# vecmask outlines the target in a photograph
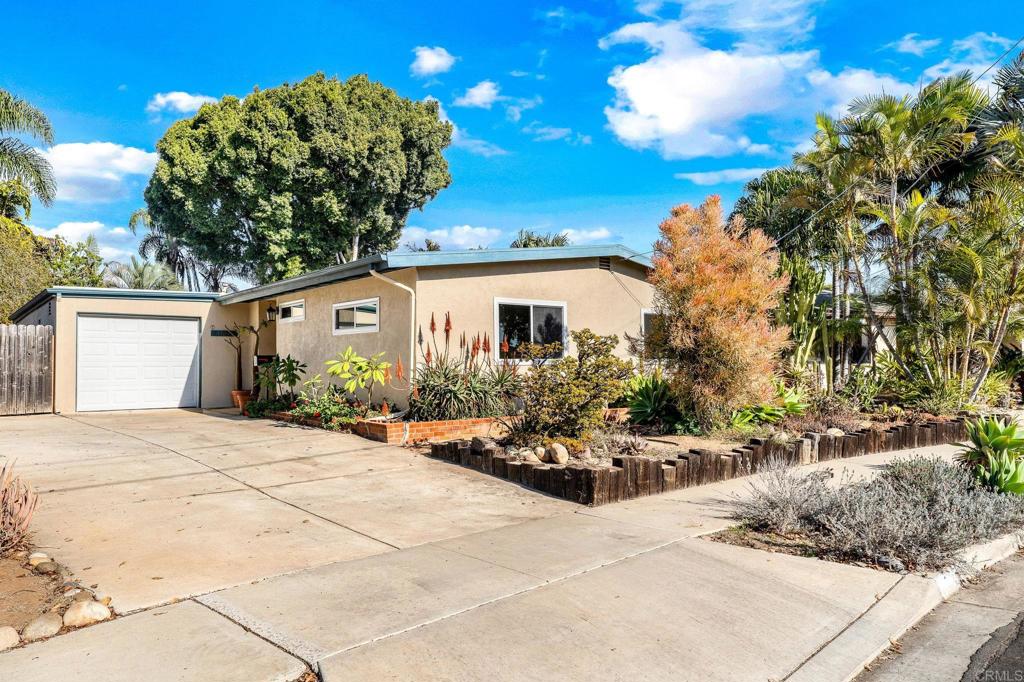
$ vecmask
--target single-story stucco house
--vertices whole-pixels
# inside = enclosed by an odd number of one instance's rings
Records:
[[[641,254],[618,244],[544,248],[395,253],[376,255],[273,283],[231,293],[57,287],[44,290],[13,314],[14,323],[54,326],[54,411],[61,412],[179,407],[230,407],[236,372],[236,355],[224,337],[231,325],[255,325],[272,318],[261,334],[258,355],[289,355],[307,364],[307,377],[320,373],[327,379],[324,363],[349,346],[365,357],[383,351],[392,363],[399,358],[407,369],[420,359],[416,341],[420,328],[427,337],[432,314],[441,326],[446,312],[451,315],[454,342],[460,335],[489,334],[495,359],[515,358],[515,346],[524,341],[568,341],[568,331],[587,327],[597,333],[619,335],[619,353],[627,355],[626,334],[639,335],[653,303],[653,289],[646,279],[651,262]],[[398,387],[374,393],[402,406],[407,393]],[[244,388],[251,388],[251,372],[244,371]],[[510,340],[508,352],[501,349],[502,338]]]

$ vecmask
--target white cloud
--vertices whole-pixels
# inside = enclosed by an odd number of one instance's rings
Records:
[[[473,154],[486,157],[499,156],[509,154],[506,150],[495,144],[472,136],[464,129],[458,126],[448,115],[445,109],[436,98],[428,95],[427,100],[438,102],[440,119],[450,123],[453,129],[452,138],[452,147],[461,148]]]
[[[584,11],[574,11],[563,6],[559,6],[552,9],[537,12],[536,16],[543,21],[550,28],[557,32],[562,32],[573,29],[579,26],[587,26],[597,29],[601,28],[604,23],[603,19],[590,14]]]
[[[410,72],[416,77],[428,77],[447,72],[453,67],[457,59],[443,47],[437,46],[433,47],[419,46],[413,49],[415,57],[410,66]]]
[[[916,90],[914,85],[884,74],[879,74],[871,70],[847,67],[837,74],[833,74],[823,69],[817,69],[807,74],[807,80],[825,103],[832,102],[828,112],[835,116],[846,114],[849,103],[856,98],[866,95],[883,93],[898,96],[902,96]]]
[[[467,249],[489,246],[502,236],[502,231],[496,228],[478,227],[467,225],[456,226],[429,230],[421,227],[406,227],[402,234],[402,243],[418,243],[428,238],[439,243],[442,247],[452,249]]]
[[[204,104],[218,102],[217,98],[211,96],[199,94],[193,94],[182,91],[173,91],[164,93],[157,93],[147,102],[146,111],[152,114],[157,114],[163,111],[171,111],[181,113],[194,113]]]
[[[576,132],[568,127],[560,127],[545,125],[537,121],[534,121],[522,129],[524,133],[531,135],[534,141],[540,142],[561,140],[574,145],[587,145],[591,144],[592,140],[591,136]]]
[[[759,176],[768,170],[767,168],[733,168],[713,171],[681,173],[676,173],[674,178],[686,180],[701,186],[708,186],[726,183],[744,182]]]
[[[756,50],[770,49],[776,45],[798,42],[807,38],[816,26],[812,11],[818,0],[673,0],[669,2],[642,0],[636,4],[639,13],[656,18],[669,5],[678,6],[677,20],[685,29],[698,31],[711,30],[735,35],[750,48]]]
[[[455,99],[454,106],[490,109],[495,102],[500,98],[500,86],[492,80],[484,80],[469,89],[461,96]]]
[[[901,53],[911,54],[921,57],[928,51],[941,44],[942,39],[926,39],[920,38],[920,34],[916,33],[908,33],[898,40],[887,44],[885,48],[892,49]]]
[[[543,100],[539,95],[532,98],[522,98],[514,99],[505,106],[506,116],[510,121],[517,122],[522,119],[522,112],[535,108],[543,103]]]
[[[578,230],[579,229],[567,229],[562,231],[567,235],[573,244],[583,244],[604,241],[611,239],[613,235],[609,229],[604,227],[599,228]]]
[[[87,143],[62,143],[40,151],[52,165],[58,185],[57,200],[78,201],[96,203],[115,201],[124,198],[136,176],[149,176],[157,162],[157,153],[109,142],[92,142]]]
[[[681,159],[703,156],[726,156],[748,149],[753,144],[740,128],[740,124],[749,117],[774,113],[785,108],[795,82],[817,61],[817,51],[762,53],[739,47],[729,51],[705,48],[681,22],[636,22],[623,27],[601,40],[603,50],[622,43],[642,42],[654,53],[644,61],[630,66],[616,66],[607,81],[616,91],[615,104],[604,109],[611,129],[625,145],[640,149],[655,148],[666,158]]]
[[[120,239],[127,238],[131,236],[131,231],[124,227],[115,227],[108,231],[108,235],[112,237]]]
[[[100,245],[98,250],[101,257],[104,261],[122,261],[127,259],[133,255],[137,255],[134,252],[105,245]]]
[[[928,80],[952,75],[965,70],[971,71],[977,78],[1009,47],[1013,45],[1014,41],[994,33],[977,32],[959,40],[953,41],[950,56],[925,70],[924,75]],[[978,81],[983,85],[988,85],[997,70],[993,69]]]
[[[69,242],[78,242],[83,240],[90,235],[95,235],[104,229],[104,224],[98,221],[81,222],[73,221],[67,221],[59,224],[54,228],[49,229],[32,226],[33,231],[42,236],[53,238],[58,236]]]

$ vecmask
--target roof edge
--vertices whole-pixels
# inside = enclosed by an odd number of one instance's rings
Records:
[[[50,299],[56,297],[91,298],[114,298],[144,300],[164,300],[215,301],[222,295],[218,292],[200,292],[169,290],[150,290],[95,287],[77,287],[59,286],[43,289],[10,315],[11,319],[15,323],[27,314]]]

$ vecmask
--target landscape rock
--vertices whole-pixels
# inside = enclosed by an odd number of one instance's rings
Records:
[[[41,552],[32,552],[28,557],[28,562],[33,568],[39,564],[50,561],[49,555]]]
[[[73,602],[65,613],[63,619],[63,625],[70,627],[78,627],[92,624],[110,618],[111,613],[108,607],[96,601],[87,600]]]
[[[55,562],[47,560],[34,566],[35,572],[44,575],[53,575],[59,573],[59,567]]]
[[[482,452],[489,446],[495,445],[495,441],[490,438],[476,436],[471,439],[471,449],[475,452]]]
[[[569,454],[567,448],[563,445],[559,443],[552,443],[545,449],[546,461],[556,464],[566,464],[569,460]]]
[[[22,632],[22,639],[27,642],[45,638],[57,634],[61,628],[63,623],[61,616],[53,612],[48,612],[34,619],[26,625]]]
[[[532,449],[528,448],[524,448],[519,450],[517,454],[521,461],[528,462],[538,462],[543,461],[535,453]]]
[[[0,651],[6,650],[18,645],[20,642],[20,638],[18,633],[12,626],[0,627]]]
[[[542,446],[538,446],[533,449],[533,453],[534,453],[538,460],[544,461],[546,454],[546,449]]]
[[[826,434],[831,436],[838,437],[844,436],[845,432],[842,430],[834,427],[826,430]]]
[[[80,590],[75,592],[73,596],[73,601],[87,601],[93,599],[93,594],[85,590]]]

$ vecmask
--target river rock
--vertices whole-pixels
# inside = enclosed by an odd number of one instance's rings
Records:
[[[825,434],[836,437],[840,437],[845,435],[845,432],[842,430],[834,427],[826,430]]]
[[[533,452],[537,459],[541,461],[545,461],[546,451],[545,447],[541,446],[536,446],[538,447],[533,448]]]
[[[569,459],[569,454],[567,448],[560,443],[552,443],[545,449],[546,461],[556,464],[566,464]]]
[[[62,626],[63,622],[59,614],[52,612],[48,612],[34,619],[26,625],[22,632],[22,637],[26,642],[41,639],[52,636],[58,633]]]
[[[53,575],[59,573],[59,567],[55,562],[47,560],[34,566],[34,569],[36,573],[44,575]]]
[[[34,567],[41,563],[46,562],[51,560],[48,555],[41,552],[32,552],[28,557],[28,563],[33,567]]]
[[[0,627],[0,651],[6,650],[18,645],[20,641],[18,632],[12,626]]]
[[[87,625],[108,619],[111,615],[110,611],[108,607],[96,601],[91,600],[87,601],[74,601],[64,614],[63,621],[64,625],[70,627],[78,627]]]

